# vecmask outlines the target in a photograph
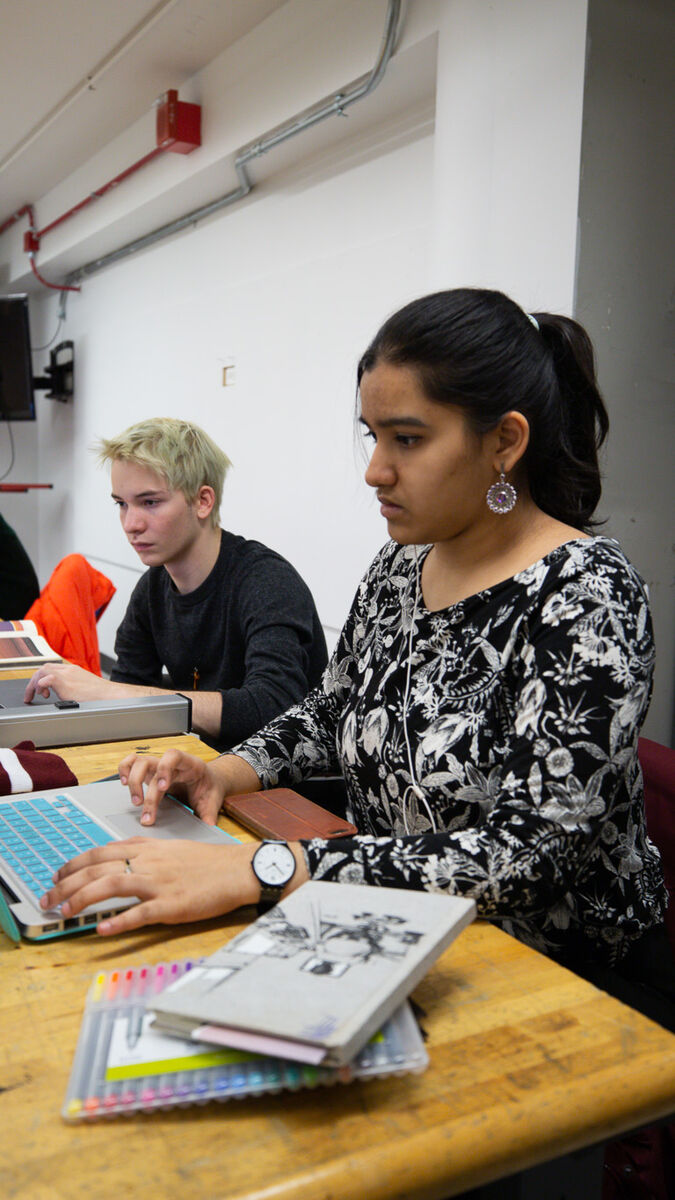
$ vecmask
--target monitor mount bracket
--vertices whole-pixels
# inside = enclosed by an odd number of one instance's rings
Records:
[[[71,339],[60,343],[50,351],[50,357],[45,376],[33,378],[33,389],[47,391],[47,397],[64,403],[73,398],[74,390],[74,344]]]

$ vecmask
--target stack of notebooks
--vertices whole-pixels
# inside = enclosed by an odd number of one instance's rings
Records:
[[[309,881],[207,959],[147,967],[123,967],[96,977],[89,992],[62,1114],[69,1122],[283,1090],[423,1070],[429,1061],[407,997],[439,954],[476,915],[473,901],[421,892]]]

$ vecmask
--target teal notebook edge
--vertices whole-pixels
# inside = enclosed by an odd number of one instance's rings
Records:
[[[16,944],[20,944],[21,940],[21,935],[15,920],[4,896],[0,891],[0,925],[7,936]]]

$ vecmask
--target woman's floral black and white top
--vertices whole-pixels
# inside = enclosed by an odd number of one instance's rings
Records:
[[[512,578],[439,612],[428,612],[416,585],[416,552],[420,567],[428,549],[386,544],[363,580],[320,688],[235,750],[253,766],[266,788],[337,769],[344,773],[353,819],[361,833],[357,838],[303,843],[311,877],[463,894],[475,898],[480,913],[544,953],[615,963],[644,930],[662,919],[665,901],[659,855],[646,835],[636,740],[649,703],[654,653],[645,586],[614,540],[600,537],[571,541]]]

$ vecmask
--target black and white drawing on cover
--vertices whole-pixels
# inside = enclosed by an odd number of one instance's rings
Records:
[[[304,884],[184,977],[151,1001],[159,1028],[224,1044],[235,1030],[239,1047],[260,1036],[285,1042],[285,1057],[304,1056],[309,1046],[317,1051],[316,1061],[329,1066],[348,1062],[404,1000],[444,948],[475,918],[475,903],[465,898],[424,892],[312,880]]]

